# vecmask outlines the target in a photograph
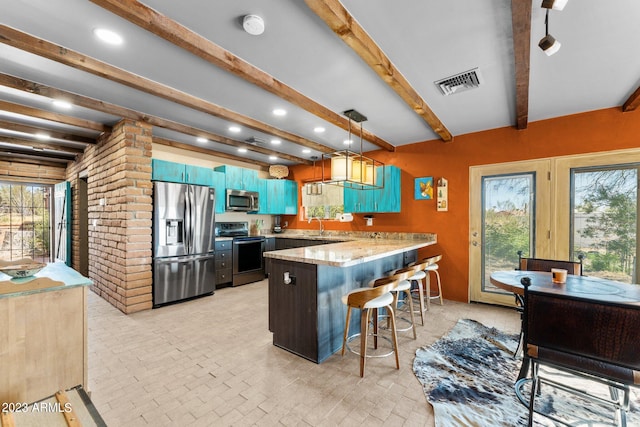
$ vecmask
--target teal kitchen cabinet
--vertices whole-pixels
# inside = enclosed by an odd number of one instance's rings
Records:
[[[188,165],[184,165],[185,173],[185,178],[184,182],[190,184],[202,185],[207,186],[212,186],[212,176],[213,170],[210,168]]]
[[[376,208],[375,212],[397,213],[401,211],[401,171],[398,167],[389,165],[384,168],[384,188],[374,191],[376,192],[374,206]],[[377,177],[381,180],[381,174]]]
[[[295,215],[298,211],[298,189],[297,182],[290,180],[273,179],[271,180],[267,180],[268,202],[271,210],[273,214]]]
[[[361,190],[349,188],[344,188],[344,212],[355,213],[396,213],[401,211],[401,170],[395,166],[390,165],[383,167],[377,167],[376,180],[377,185],[384,185],[383,189],[367,190]]]
[[[298,211],[298,187],[296,181],[279,179],[264,179],[260,181],[260,208],[257,213],[261,214],[284,215],[295,215]]]
[[[160,160],[156,159],[152,159],[152,180],[179,183],[184,183],[185,175],[185,165],[178,163]]]
[[[193,184],[199,185],[212,186],[212,174],[213,172],[211,168],[188,165],[185,164],[155,159],[152,159],[152,180],[158,181]]]
[[[254,214],[270,214],[268,202],[267,179],[259,179],[258,182],[259,204],[259,210]]]
[[[214,170],[224,173],[225,176],[226,188],[236,190],[259,191],[259,184],[258,171],[256,170],[227,165],[214,167]]]
[[[215,188],[215,213],[224,213],[226,210],[226,186],[225,177],[224,173],[215,171],[211,171],[211,186]]]

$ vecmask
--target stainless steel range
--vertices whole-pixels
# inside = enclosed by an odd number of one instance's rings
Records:
[[[262,236],[249,236],[248,222],[217,222],[215,225],[215,232],[217,237],[232,237],[233,277],[232,285],[237,286],[265,279],[264,261],[263,254],[265,250],[265,238]]]

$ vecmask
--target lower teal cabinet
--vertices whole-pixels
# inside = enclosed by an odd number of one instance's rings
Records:
[[[401,211],[401,171],[398,167],[391,165],[376,168],[376,179],[377,185],[384,185],[382,189],[368,190],[363,190],[348,188],[344,188],[344,212],[355,213],[395,213]]]

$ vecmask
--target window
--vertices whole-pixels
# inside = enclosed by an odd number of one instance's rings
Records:
[[[344,212],[343,187],[335,185],[327,185],[316,183],[306,183],[302,189],[302,204],[304,212],[304,219],[315,217],[325,219],[335,219],[336,216]]]
[[[624,165],[612,167],[597,167],[572,169],[572,224],[571,241],[572,255],[575,260],[580,253],[585,255],[583,268],[586,274],[628,283],[637,283],[636,270],[637,264],[636,255],[637,243],[638,182],[640,165]]]
[[[0,182],[0,259],[7,260],[15,260],[28,257],[41,262],[50,262],[50,249],[51,235],[50,212],[51,186]]]

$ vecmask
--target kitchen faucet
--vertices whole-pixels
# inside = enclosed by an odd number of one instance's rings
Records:
[[[313,219],[317,219],[319,223],[319,234],[322,235],[324,230],[323,226],[322,221],[319,217],[313,217],[313,216],[309,218],[308,221],[309,225],[311,223]]]

